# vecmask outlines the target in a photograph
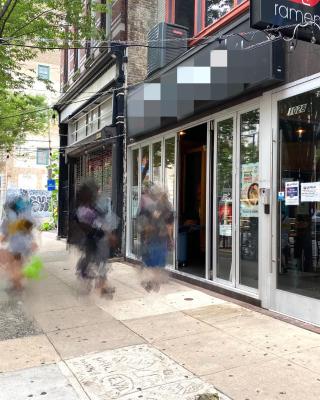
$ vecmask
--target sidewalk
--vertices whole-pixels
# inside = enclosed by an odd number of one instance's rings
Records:
[[[158,294],[147,294],[140,285],[136,269],[125,264],[113,263],[111,279],[116,288],[115,298],[111,300],[81,294],[74,273],[74,259],[65,250],[65,243],[54,240],[54,235],[44,234],[42,246],[42,256],[46,264],[45,278],[41,281],[29,283],[26,291],[20,299],[9,299],[3,289],[3,281],[0,290],[0,400],[105,400],[112,399],[135,400],[195,400],[199,394],[218,394],[207,399],[235,400],[320,399],[320,336],[311,332],[210,295],[174,280],[163,286]]]

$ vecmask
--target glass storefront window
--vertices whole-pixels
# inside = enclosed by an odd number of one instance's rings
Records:
[[[234,6],[234,0],[206,0],[206,25],[209,25],[213,23],[219,19],[224,15],[230,11]]]
[[[240,116],[240,261],[240,284],[254,288],[258,288],[258,230],[259,220],[258,216],[259,212],[258,206],[259,196],[259,188],[258,184],[259,180],[259,110],[253,110]]]
[[[131,250],[132,254],[138,255],[139,251],[138,252],[139,246],[139,241],[136,222],[136,218],[139,204],[139,149],[132,150],[132,164],[131,169],[132,176],[130,196],[131,196]]]
[[[277,288],[283,290],[314,298],[320,299],[320,164],[320,122],[319,118],[320,102],[320,89],[301,94],[278,102],[279,124],[279,172],[280,170],[278,185],[279,196],[278,207],[278,240],[279,246],[278,261]],[[285,192],[284,198],[280,192]]]
[[[174,209],[175,189],[175,137],[173,137],[165,140],[165,168],[164,187],[168,194],[169,201],[170,201]],[[172,248],[168,253],[167,262],[168,265],[174,265],[174,252]]]
[[[142,149],[141,162],[141,181],[142,187],[147,184],[150,180],[150,154],[149,144],[148,146],[144,146]]]
[[[217,123],[217,170],[216,174],[217,186],[217,277],[226,280],[231,281],[232,254],[232,226],[233,184],[233,117]]]
[[[129,229],[130,237],[130,251],[131,255],[140,256],[140,239],[137,231],[136,220],[141,193],[146,185],[151,182],[156,184],[168,191],[169,200],[174,204],[175,190],[175,141],[175,137],[162,139],[152,144],[143,144],[141,147],[131,150],[131,163],[129,170],[130,194],[129,194],[131,205],[129,212],[129,219],[131,224]],[[168,265],[174,265],[174,253],[173,250],[168,253]]]
[[[172,204],[174,204],[175,194],[175,175],[176,177],[175,168],[175,137],[171,137],[173,138],[166,139],[165,142],[165,180],[164,185],[165,183],[165,188],[168,192],[169,199]]]
[[[161,185],[161,174],[162,160],[162,156],[161,151],[162,147],[161,142],[157,142],[152,145],[153,167],[152,165],[153,173],[153,183],[157,185]]]

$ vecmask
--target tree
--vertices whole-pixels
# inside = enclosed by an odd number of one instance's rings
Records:
[[[13,93],[8,91],[0,90],[0,150],[10,151],[14,145],[23,143],[27,133],[33,134],[37,134],[46,132],[48,120],[47,104],[45,98],[41,96],[34,96],[18,93]],[[39,110],[42,109],[43,111],[34,112],[35,110]]]
[[[44,129],[46,114],[41,112],[36,114],[35,110],[48,107],[42,97],[23,94],[23,90],[31,86],[36,79],[26,71],[22,71],[24,63],[36,57],[39,52],[44,52],[55,48],[80,47],[85,46],[87,38],[100,39],[105,39],[105,32],[100,31],[96,26],[96,13],[107,13],[113,0],[87,0],[86,4],[83,0],[0,0],[0,149],[10,149],[14,144],[23,142],[26,133],[40,134]],[[49,80],[46,86],[50,88]]]
[[[84,0],[0,0],[0,90],[21,90],[31,85],[34,79],[21,71],[21,66],[28,60],[34,59],[39,51],[44,52],[50,49],[72,46],[79,47],[85,46],[86,40],[93,38],[104,40],[105,33],[96,27],[96,13],[104,14],[109,11],[112,0],[87,0],[86,10],[84,8]]]
[[[56,227],[58,222],[58,198],[59,176],[59,151],[54,151],[50,156],[50,163],[48,167],[49,170],[51,170],[51,178],[56,181],[55,182],[56,184],[56,188],[53,192],[52,190],[51,207],[52,217],[54,226]]]

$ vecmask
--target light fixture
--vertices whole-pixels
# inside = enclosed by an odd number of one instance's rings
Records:
[[[312,35],[311,39],[311,43],[314,44],[318,43],[317,42],[317,40],[315,36],[315,35]]]
[[[289,51],[292,52],[295,50],[295,46],[294,42],[291,42],[289,47]]]
[[[179,134],[181,136],[185,135],[187,133],[184,131],[180,131]]]
[[[305,133],[305,129],[299,128],[300,129],[296,129],[298,130],[296,131],[300,139],[301,137],[302,139],[302,135]]]

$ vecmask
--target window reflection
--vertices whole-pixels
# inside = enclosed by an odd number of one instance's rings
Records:
[[[258,288],[258,218],[259,188],[258,184],[259,180],[259,110],[254,110],[241,115],[240,130],[240,284],[255,288]]]
[[[139,149],[132,150],[132,175],[131,198],[131,251],[133,255],[138,255],[138,235],[136,221],[136,217],[138,208],[139,200],[139,167],[138,169],[139,163]]]
[[[148,183],[150,179],[150,174],[149,157],[149,146],[146,146],[142,148],[141,165],[141,180],[142,186]]]
[[[279,128],[280,150],[279,156],[280,172],[278,187],[279,192],[284,192],[290,183],[297,182],[297,186],[301,190],[303,184],[314,187],[307,196],[303,193],[299,196],[287,197],[278,203],[279,241],[279,262],[277,287],[284,290],[315,298],[320,298],[320,270],[319,266],[320,250],[320,199],[316,189],[320,181],[320,90],[315,90],[279,102]]]
[[[235,3],[234,0],[207,0],[206,6],[207,4],[206,11],[207,11],[206,16],[206,24],[209,25],[211,24],[226,14],[233,8]]]
[[[232,223],[233,189],[232,185],[233,147],[233,118],[232,118],[217,123],[217,226],[217,276],[225,280],[231,280],[232,252]]]
[[[161,152],[161,142],[156,142],[158,143],[154,143],[152,147],[153,157],[153,183],[159,185],[161,185],[161,159],[162,161]]]

